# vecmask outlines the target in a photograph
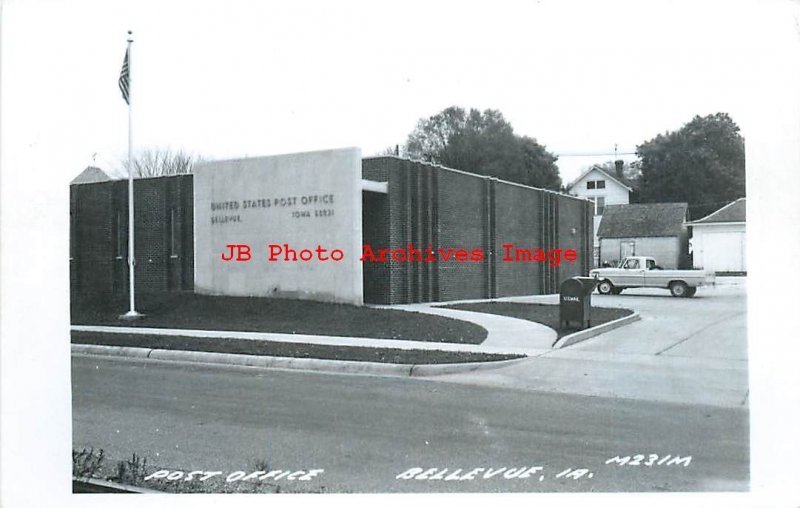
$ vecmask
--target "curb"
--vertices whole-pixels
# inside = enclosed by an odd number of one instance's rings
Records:
[[[531,358],[526,356],[521,358],[488,362],[459,363],[443,364],[424,364],[412,365],[409,374],[412,377],[423,377],[476,371],[497,369],[517,364]]]
[[[264,356],[240,354],[158,349],[80,344],[71,344],[72,354],[134,358],[138,359],[220,365],[299,370],[335,373],[405,377],[422,377],[501,368],[528,359],[528,357],[489,362],[446,364],[399,364],[321,359]]]
[[[576,343],[581,342],[596,336],[642,319],[638,312],[634,312],[633,314],[590,328],[573,333],[560,338],[551,346],[555,349],[560,349]]]

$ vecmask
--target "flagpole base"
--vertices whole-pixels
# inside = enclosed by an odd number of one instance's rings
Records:
[[[139,319],[145,316],[145,315],[138,312],[134,310],[131,310],[126,313],[118,316],[118,319],[126,321],[131,321]]]

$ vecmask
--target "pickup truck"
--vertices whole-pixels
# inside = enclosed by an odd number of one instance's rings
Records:
[[[616,268],[602,268],[590,270],[590,276],[598,280],[598,292],[602,294],[620,294],[625,288],[652,287],[669,289],[672,295],[678,297],[691,297],[695,295],[698,286],[715,285],[715,273],[702,270],[665,270],[660,268],[653,257],[637,256],[630,256],[623,259]]]

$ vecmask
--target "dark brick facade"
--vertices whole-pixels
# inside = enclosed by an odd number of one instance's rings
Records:
[[[401,249],[411,244],[418,247],[480,249],[487,255],[482,263],[443,261],[431,263],[390,262],[364,265],[365,302],[387,304],[499,297],[517,295],[556,293],[561,281],[576,275],[586,275],[590,267],[592,238],[592,207],[587,201],[545,190],[537,189],[441,167],[393,157],[376,157],[363,159],[363,178],[388,183],[389,193],[364,198],[364,243],[369,243],[376,251],[380,248]],[[579,257],[574,264],[563,262],[555,268],[548,263],[502,261],[503,243],[524,248],[575,249]],[[379,209],[372,210],[373,198],[382,200]],[[379,273],[380,281],[371,279]]]
[[[72,300],[99,305],[126,300],[128,289],[128,184],[127,179],[87,184],[75,184],[70,187],[70,211],[71,219],[70,257]],[[193,289],[193,212],[192,179],[190,174],[166,177],[139,179],[134,182],[135,206],[135,258],[137,262],[135,273],[137,294],[150,294],[168,291]]]
[[[556,293],[560,282],[575,275],[587,275],[591,262],[592,208],[589,202],[565,195],[395,157],[364,158],[362,168],[364,179],[388,183],[388,194],[363,191],[363,242],[377,251],[382,248],[402,249],[411,244],[418,248],[482,250],[485,258],[480,262],[449,261],[364,263],[364,300],[368,303],[392,304]],[[71,185],[71,300],[99,305],[126,301],[128,282],[127,255],[127,180]],[[193,195],[191,175],[136,179],[136,288],[139,295],[193,289],[194,274],[193,243]],[[579,259],[573,264],[564,262],[557,268],[541,262],[503,262],[503,243],[523,248],[576,249]]]

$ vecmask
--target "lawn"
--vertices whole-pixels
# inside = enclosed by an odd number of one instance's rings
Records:
[[[392,348],[381,348],[290,343],[256,340],[215,338],[211,339],[176,336],[146,335],[72,331],[71,335],[73,344],[88,344],[159,349],[242,354],[283,357],[308,358],[416,365],[421,364],[446,364],[497,361],[521,358],[521,355],[512,355],[426,350],[408,350]]]
[[[504,302],[487,302],[483,303],[476,303],[449,305],[444,308],[494,314],[523,319],[539,323],[556,330],[559,337],[578,331],[577,329],[561,329],[559,325],[559,305],[550,305]],[[633,313],[631,309],[596,307],[591,307],[591,326],[595,326],[624,317]]]
[[[351,305],[298,300],[197,295],[191,292],[140,298],[137,308],[145,317],[135,321],[120,321],[117,317],[128,309],[124,303],[105,309],[77,302],[73,305],[72,324],[234,331],[241,331],[360,337],[366,338],[478,344],[485,340],[487,332],[483,327],[455,319],[397,310],[378,309]]]

